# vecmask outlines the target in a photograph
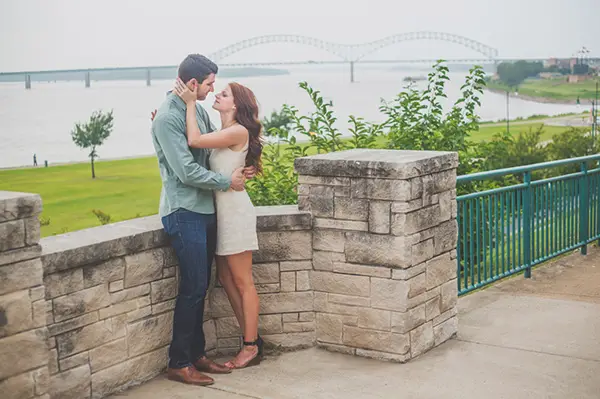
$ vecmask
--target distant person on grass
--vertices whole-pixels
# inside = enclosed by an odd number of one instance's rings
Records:
[[[217,98],[213,107],[221,113],[223,129],[216,132],[205,110],[195,101],[202,101],[212,92],[218,67],[206,57],[195,54],[187,57],[179,67],[177,84],[158,110],[152,113],[152,137],[156,152],[163,184],[159,211],[165,231],[169,236],[178,258],[180,271],[180,286],[175,308],[172,343],[170,347],[168,377],[174,380],[199,385],[213,384],[213,379],[201,373],[229,373],[233,369],[259,363],[262,355],[262,341],[257,333],[258,315],[258,297],[252,278],[252,251],[258,249],[256,233],[256,217],[253,206],[244,190],[245,178],[250,178],[261,171],[260,159],[262,150],[261,131],[256,100],[250,90],[240,85],[229,85]],[[231,361],[222,366],[206,358],[203,326],[204,300],[210,279],[212,261],[216,250],[219,279],[225,288],[240,325],[244,327],[244,349]],[[216,217],[213,193],[216,200],[217,213]]]

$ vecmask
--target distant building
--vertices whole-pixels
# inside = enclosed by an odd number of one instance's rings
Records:
[[[577,64],[577,58],[573,57],[572,58],[562,59],[554,58],[550,58],[544,62],[544,66],[547,68],[555,66],[560,69],[567,69],[572,70],[573,66]]]
[[[562,78],[563,75],[561,73],[553,72],[542,72],[538,74],[538,77],[541,79],[551,79]]]
[[[558,60],[555,58],[548,58],[544,63],[544,67],[546,68],[554,66],[557,66]]]
[[[572,74],[567,76],[567,83],[577,83],[593,79],[594,77],[591,75],[576,75]]]

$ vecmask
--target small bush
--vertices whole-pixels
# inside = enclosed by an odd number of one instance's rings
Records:
[[[110,214],[104,213],[103,211],[94,209],[92,211],[98,219],[102,225],[105,225],[111,222],[111,218]]]

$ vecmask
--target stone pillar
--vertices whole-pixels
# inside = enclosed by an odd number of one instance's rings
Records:
[[[43,283],[43,270],[40,258],[42,249],[38,243],[40,238],[40,224],[37,217],[42,208],[41,198],[37,195],[0,191],[0,392],[3,399],[24,398],[50,398],[47,394],[49,381],[47,335],[47,320],[48,310]]]
[[[351,150],[296,159],[295,165],[299,175],[299,209],[311,212],[313,220],[313,270],[311,274],[311,286],[314,291],[317,345],[331,350],[390,361],[405,362],[448,340],[457,332],[457,310],[456,251],[457,235],[455,183],[458,158],[456,153],[382,150]]]

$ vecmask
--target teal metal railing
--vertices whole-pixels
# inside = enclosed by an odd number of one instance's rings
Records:
[[[465,175],[457,177],[457,185],[475,181],[494,179],[509,175],[520,177],[521,183],[494,189],[462,195],[457,198],[459,238],[457,252],[458,292],[462,295],[513,274],[524,272],[525,277],[530,277],[532,267],[557,256],[579,248],[582,254],[587,254],[587,245],[600,237],[600,155],[582,157]],[[578,172],[532,181],[532,173],[551,172],[554,167],[577,166]]]

